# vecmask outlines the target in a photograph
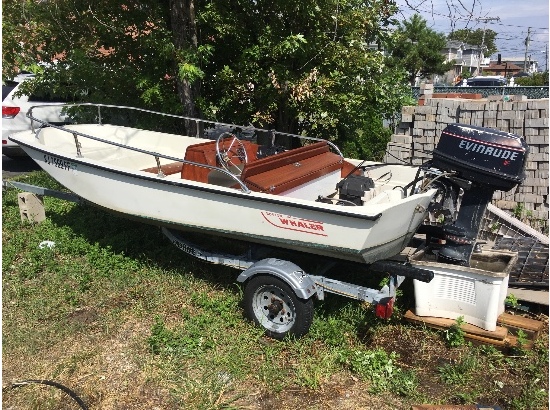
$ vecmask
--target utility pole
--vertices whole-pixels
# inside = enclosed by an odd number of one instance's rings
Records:
[[[484,57],[483,48],[484,50],[484,43],[486,28],[487,22],[494,21],[500,21],[500,17],[486,17],[484,18],[477,18],[476,21],[483,21],[484,23],[483,33],[481,46],[480,49],[480,54],[478,58],[477,71],[477,75],[481,74],[480,73],[480,69],[481,61]]]
[[[530,37],[531,27],[528,27],[528,31],[526,40],[525,41],[525,48],[524,67],[524,72],[528,73],[527,72],[527,57],[529,46],[530,41]]]

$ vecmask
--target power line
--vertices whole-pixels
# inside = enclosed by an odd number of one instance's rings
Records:
[[[463,21],[470,22],[473,20],[478,20],[473,15],[461,17],[455,17],[448,14],[439,13],[432,10],[428,10],[420,8],[415,8],[411,6],[407,5],[408,8],[418,13],[426,13],[430,15],[442,17],[450,19],[457,21]],[[496,25],[510,27],[522,28],[526,28],[527,26],[518,25],[501,23],[495,23]],[[540,30],[549,30],[549,27],[536,27],[533,29]]]

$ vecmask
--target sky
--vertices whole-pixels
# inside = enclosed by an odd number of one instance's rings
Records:
[[[422,17],[427,21],[429,27],[435,31],[448,34],[454,29],[468,28],[473,30],[486,28],[497,32],[496,41],[498,52],[505,58],[520,57],[524,58],[526,49],[525,42],[529,32],[528,56],[535,60],[539,61],[539,68],[544,70],[547,66],[549,39],[549,0],[396,0],[401,13],[395,17],[407,19],[417,10]],[[478,19],[499,18],[485,23]],[[496,59],[496,54],[491,57]]]

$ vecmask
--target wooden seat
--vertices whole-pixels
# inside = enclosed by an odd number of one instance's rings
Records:
[[[306,183],[334,171],[342,169],[344,161],[341,156],[331,152],[326,142],[320,142],[254,161],[246,164],[240,178],[251,191],[278,194]]]
[[[175,162],[167,164],[161,165],[161,170],[164,175],[170,175],[178,173],[182,172],[181,171],[183,166],[183,162]],[[157,174],[158,172],[158,168],[159,167],[156,166],[148,168],[141,170],[143,171]]]

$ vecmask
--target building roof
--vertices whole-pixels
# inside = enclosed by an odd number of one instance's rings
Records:
[[[470,49],[478,49],[479,47],[457,40],[447,40],[445,49],[446,48],[454,48],[456,49],[461,48],[465,50]]]
[[[513,63],[511,63],[505,64],[507,63],[498,64],[492,61],[489,65],[488,69],[499,70],[506,70],[511,71],[520,70],[523,68]]]

